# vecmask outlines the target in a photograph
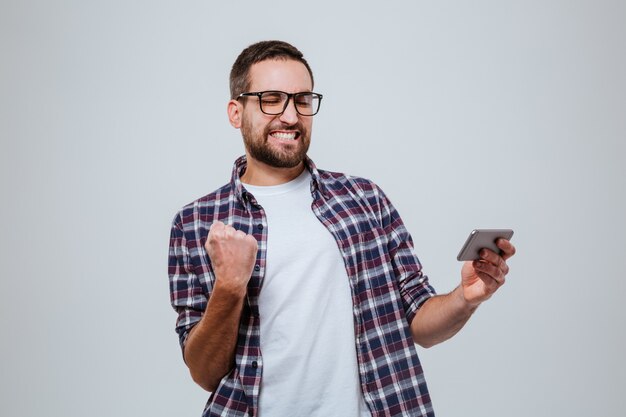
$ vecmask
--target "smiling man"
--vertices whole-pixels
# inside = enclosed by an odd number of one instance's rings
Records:
[[[185,362],[195,382],[211,393],[203,416],[355,416],[434,416],[433,410],[415,344],[430,347],[455,335],[476,309],[504,283],[508,268],[506,260],[516,252],[507,240],[497,241],[502,255],[483,249],[480,260],[463,264],[459,286],[449,294],[436,296],[413,250],[412,239],[388,198],[372,181],[318,169],[307,156],[313,121],[323,97],[314,91],[313,73],[300,51],[283,41],[264,41],[245,48],[234,63],[230,78],[231,98],[228,105],[229,122],[242,133],[246,154],[235,162],[230,183],[184,207],[175,217],[170,237],[169,272],[172,305],[178,313],[177,328]]]

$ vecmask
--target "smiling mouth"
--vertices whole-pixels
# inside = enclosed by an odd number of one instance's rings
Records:
[[[293,141],[299,138],[300,134],[298,131],[274,131],[269,133],[271,134],[269,135],[273,138],[283,141]]]

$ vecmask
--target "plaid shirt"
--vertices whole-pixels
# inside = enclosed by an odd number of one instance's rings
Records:
[[[435,293],[414,254],[412,240],[397,212],[382,191],[369,180],[320,170],[307,158],[306,165],[311,173],[312,210],[336,240],[344,261],[351,288],[358,369],[364,398],[373,416],[434,416],[424,376],[412,338],[409,325],[421,305]],[[266,268],[267,234],[267,221],[263,211],[254,198],[242,185],[240,178],[246,167],[245,156],[235,162],[231,181],[216,191],[184,207],[176,216],[172,224],[169,253],[169,275],[171,302],[178,315],[176,329],[183,349],[190,330],[201,319],[215,282],[210,260],[204,248],[210,225],[218,220],[254,236],[259,245],[256,265],[248,285],[247,298],[240,322],[234,368],[222,380],[208,401],[203,416],[256,416],[264,362],[260,349],[260,322],[258,301]]]

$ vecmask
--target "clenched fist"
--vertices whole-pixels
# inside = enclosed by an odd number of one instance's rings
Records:
[[[257,242],[254,237],[225,224],[220,221],[216,221],[211,225],[206,243],[205,244],[205,249],[211,261],[216,280],[234,290],[245,292],[249,280],[256,260],[256,256],[258,248]]]

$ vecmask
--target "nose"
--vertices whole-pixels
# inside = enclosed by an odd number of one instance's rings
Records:
[[[292,96],[288,101],[287,107],[286,108],[279,118],[282,122],[289,125],[293,125],[297,123],[298,119],[298,114],[295,107],[295,103]]]

